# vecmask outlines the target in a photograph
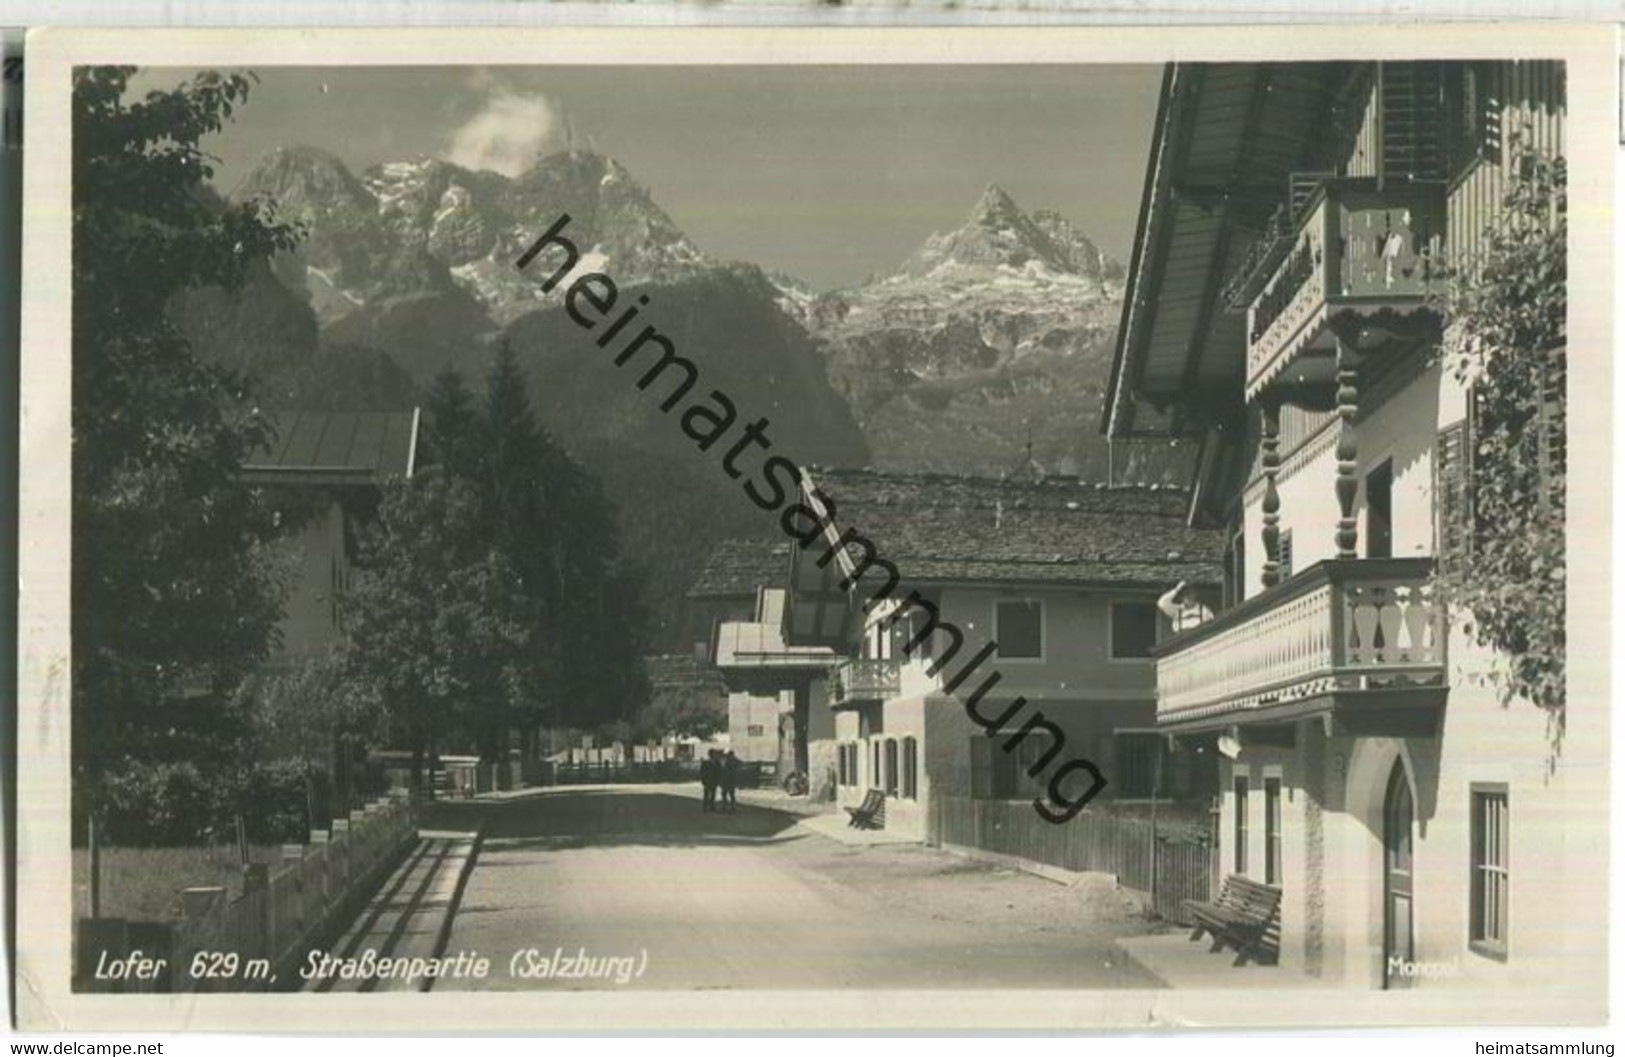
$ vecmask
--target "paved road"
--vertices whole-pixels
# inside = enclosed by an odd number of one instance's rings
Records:
[[[492,960],[488,980],[439,980],[434,988],[653,988],[658,989],[1000,987],[1152,987],[1157,983],[1112,953],[1109,939],[1125,929],[1123,913],[1106,923],[1074,893],[1028,875],[992,868],[919,846],[853,848],[796,827],[795,817],[745,805],[735,814],[703,814],[696,800],[646,786],[632,789],[562,790],[488,807],[487,834],[452,927],[446,954],[473,951]]]

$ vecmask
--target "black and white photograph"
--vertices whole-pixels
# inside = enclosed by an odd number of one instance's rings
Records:
[[[1611,248],[1613,53],[1573,26],[1443,35],[1379,27],[1278,29],[1247,40],[1089,29],[1029,34],[612,31],[524,34],[68,32],[30,38],[24,283],[20,884],[41,913],[21,923],[22,1019],[173,1024],[223,1026],[342,1023],[588,1022],[624,991],[625,1024],[1122,1028],[1600,1022],[1606,1016]]]

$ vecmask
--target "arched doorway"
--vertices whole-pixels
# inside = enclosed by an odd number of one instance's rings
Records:
[[[1402,760],[1396,760],[1390,773],[1385,794],[1383,814],[1383,900],[1384,914],[1383,981],[1385,989],[1408,987],[1412,978],[1404,972],[1414,960],[1413,899],[1414,883],[1414,804],[1411,789]]]

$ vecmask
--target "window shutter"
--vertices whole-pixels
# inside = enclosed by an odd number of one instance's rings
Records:
[[[1438,434],[1435,449],[1435,499],[1437,555],[1442,562],[1452,562],[1468,556],[1472,551],[1471,452],[1469,420],[1464,420],[1443,428]]]
[[[1380,65],[1381,175],[1389,179],[1442,179],[1444,174],[1443,125],[1444,96],[1443,66],[1436,62],[1385,62]]]

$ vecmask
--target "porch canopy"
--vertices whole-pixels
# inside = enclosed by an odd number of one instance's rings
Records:
[[[1172,434],[1197,435],[1209,426],[1230,420],[1241,409],[1246,365],[1245,311],[1232,311],[1241,294],[1230,288],[1238,278],[1257,271],[1256,255],[1267,248],[1273,217],[1294,198],[1294,176],[1312,168],[1334,130],[1324,118],[1356,67],[1350,63],[1172,64],[1166,70],[1129,274],[1118,343],[1101,423],[1102,431],[1114,438]]]

